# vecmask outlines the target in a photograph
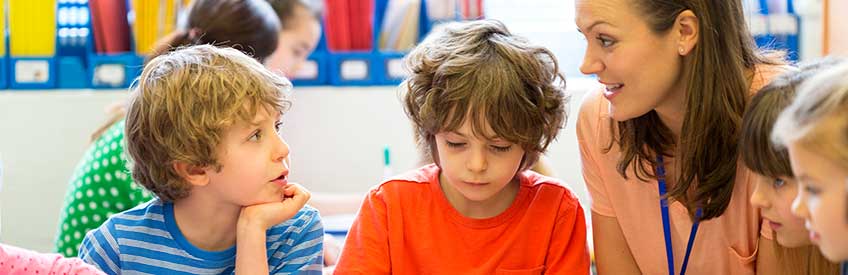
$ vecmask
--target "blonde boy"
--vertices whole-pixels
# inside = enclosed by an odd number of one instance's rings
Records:
[[[322,242],[323,228],[317,210],[305,205],[310,194],[299,185],[287,183],[289,147],[278,134],[281,116],[289,105],[285,93],[292,87],[287,80],[270,72],[255,60],[236,50],[203,45],[185,48],[157,57],[147,64],[130,97],[125,132],[133,179],[157,195],[155,200],[110,217],[103,225],[87,234],[80,250],[80,257],[110,274],[131,273],[164,274],[237,274],[320,273],[322,266]]]

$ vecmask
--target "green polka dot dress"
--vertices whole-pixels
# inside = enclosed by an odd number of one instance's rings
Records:
[[[88,148],[70,180],[67,192],[64,201],[63,211],[60,216],[59,232],[55,241],[56,252],[68,257],[76,257],[81,242],[87,232],[100,226],[106,219],[112,215],[134,207],[152,199],[152,194],[132,180],[131,174],[126,166],[127,160],[124,150],[124,135],[125,121],[121,120],[109,128]]]

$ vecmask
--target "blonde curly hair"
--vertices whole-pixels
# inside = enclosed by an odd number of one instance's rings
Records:
[[[187,197],[191,186],[182,179],[174,169],[172,164],[178,161],[197,166],[221,168],[216,157],[216,148],[221,141],[226,129],[236,123],[250,121],[263,107],[271,113],[284,113],[290,105],[287,96],[292,84],[286,79],[265,69],[258,61],[233,48],[219,48],[208,44],[179,49],[155,58],[146,65],[140,77],[133,85],[126,120],[126,149],[128,153],[133,178],[164,201],[172,201]]]

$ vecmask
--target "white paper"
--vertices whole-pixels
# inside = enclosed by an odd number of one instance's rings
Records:
[[[121,86],[125,81],[125,75],[126,77],[125,69],[123,64],[102,64],[95,67],[92,82],[96,85]]]
[[[48,61],[44,60],[18,60],[15,64],[15,81],[19,83],[46,83],[50,74]]]
[[[297,79],[313,79],[317,78],[319,72],[318,63],[313,60],[306,60],[301,66],[299,70],[295,73],[294,78]]]
[[[346,61],[343,61],[341,65],[341,75],[344,80],[360,80],[365,79],[368,75],[368,62],[364,60],[350,60]]]
[[[392,78],[405,78],[410,74],[403,68],[403,60],[400,58],[396,58],[394,59],[390,59],[387,61],[386,68],[388,76]]]

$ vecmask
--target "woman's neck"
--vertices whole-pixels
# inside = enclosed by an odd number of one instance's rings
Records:
[[[662,123],[671,131],[673,139],[675,143],[678,141],[681,134],[684,120],[687,113],[687,101],[688,71],[688,66],[684,65],[683,70],[678,76],[676,83],[671,87],[669,92],[654,109]]]
[[[685,89],[676,89],[676,91],[672,92],[661,104],[654,109],[662,123],[671,131],[673,140],[677,142],[681,134],[683,125],[687,111],[687,106],[685,96]]]
[[[673,136],[675,143],[679,140],[682,132],[682,127],[688,111],[687,96],[688,81],[685,75],[689,75],[685,69],[680,76],[681,77],[673,87],[672,92],[668,94],[654,110],[655,110],[659,118],[664,125],[669,128]],[[744,73],[747,83],[746,87],[749,87],[754,75],[754,69],[744,69]],[[747,94],[748,90],[742,91]]]

